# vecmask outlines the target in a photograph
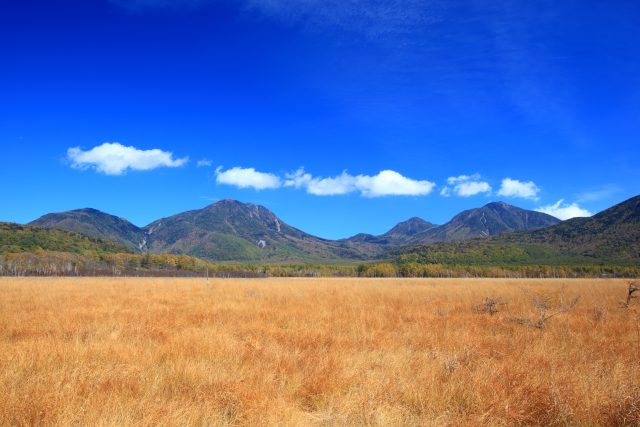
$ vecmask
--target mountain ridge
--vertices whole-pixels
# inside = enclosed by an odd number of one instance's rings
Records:
[[[352,243],[364,243],[384,245],[399,245],[406,244],[414,235],[432,228],[437,227],[437,225],[418,217],[412,217],[397,224],[386,232],[379,235],[374,235],[366,233],[360,233],[345,239],[340,239],[340,241]]]
[[[532,230],[543,228],[560,223],[559,219],[544,213],[523,209],[500,201],[488,203],[479,208],[470,209],[463,211],[441,226],[429,229],[419,233],[407,243],[412,244],[424,244],[448,241],[467,240],[473,238],[494,236],[502,233]]]
[[[591,217],[569,219],[546,228],[502,234],[484,239],[474,239],[462,241],[444,242],[415,246],[404,251],[397,257],[401,262],[472,264],[495,263],[547,264],[560,263],[640,262],[640,196],[634,196],[596,214]]]
[[[71,231],[4,222],[0,222],[0,254],[6,253],[29,252],[38,250],[68,252],[79,254],[117,252],[131,252],[127,246],[113,241],[90,237],[86,235]]]
[[[548,215],[515,207],[502,202],[493,202],[481,207],[462,212],[443,225],[436,225],[418,217],[413,217],[399,223],[386,232],[377,236],[361,233],[346,239],[334,240],[325,239],[309,234],[286,223],[264,206],[227,199],[223,199],[199,209],[190,210],[156,220],[143,227],[138,227],[125,219],[90,208],[47,214],[33,221],[31,225],[83,233],[92,237],[110,240],[127,245],[130,249],[140,252],[186,254],[217,261],[259,261],[282,262],[302,261],[306,262],[380,259],[392,248],[440,241],[459,240],[483,236],[482,231],[486,229],[489,236],[508,231],[526,230],[556,224],[559,220]]]
[[[203,208],[184,212],[154,221],[145,227],[149,240],[149,247],[152,252],[168,251],[174,253],[186,253],[210,259],[235,260],[289,260],[297,258],[304,259],[338,259],[345,250],[354,258],[366,258],[347,248],[341,248],[332,241],[313,236],[287,224],[265,207],[229,199],[224,199]]]
[[[93,208],[83,208],[69,211],[59,212],[46,214],[31,222],[28,225],[36,226],[46,228],[63,230],[83,234],[94,238],[105,239],[124,244],[132,250],[142,250],[144,246],[144,231],[127,220],[101,211]]]

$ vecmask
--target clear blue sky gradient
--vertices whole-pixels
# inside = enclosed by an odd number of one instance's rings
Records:
[[[138,225],[223,198],[263,204],[293,226],[326,238],[344,237],[360,232],[379,233],[414,215],[441,224],[460,211],[499,199],[529,209],[565,200],[595,213],[640,191],[640,1],[448,1],[412,0],[343,2],[335,0],[75,0],[45,1],[23,0],[0,2],[0,221],[27,222],[47,212],[92,207],[127,218]],[[217,184],[214,170],[218,165],[250,167],[280,175],[302,167],[315,176],[334,176],[343,172],[372,175],[389,168],[409,178],[434,181],[438,187],[429,195],[367,198],[360,195],[316,196],[291,188],[258,191]],[[66,158],[67,148],[79,146],[86,151],[105,142],[117,142],[142,149],[158,148],[191,158],[185,166],[111,176],[70,167]],[[449,176],[478,173],[495,189],[491,195],[442,197],[439,192]],[[495,195],[504,177],[534,182],[540,187],[539,200],[507,199]],[[203,157],[213,161],[211,168],[197,168],[196,162]]]

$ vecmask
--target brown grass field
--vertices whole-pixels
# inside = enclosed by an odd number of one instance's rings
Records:
[[[630,309],[621,308],[628,280],[376,279],[249,279],[245,280],[80,278],[0,278],[0,425],[496,425],[640,425],[640,323],[633,302]],[[562,291],[566,297],[582,296],[574,310],[552,317],[542,330],[512,320],[536,315],[533,296],[544,294],[557,299]],[[473,311],[488,296],[508,302],[494,315]]]

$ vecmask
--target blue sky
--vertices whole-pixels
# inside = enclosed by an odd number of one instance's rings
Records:
[[[48,212],[91,206],[126,218],[138,225],[227,197],[265,205],[291,225],[323,237],[338,238],[361,232],[379,233],[414,215],[441,224],[462,210],[501,200],[529,209],[540,209],[565,217],[594,213],[640,192],[640,4],[636,1],[587,2],[581,1],[451,1],[411,0],[97,0],[43,1],[23,0],[0,2],[0,220],[24,223]]]

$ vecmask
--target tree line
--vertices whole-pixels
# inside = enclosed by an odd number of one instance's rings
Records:
[[[214,263],[191,256],[175,254],[144,254],[93,252],[84,254],[50,251],[38,248],[31,252],[5,253],[0,256],[0,276],[89,276],[93,275],[110,276],[187,276],[210,277],[401,277],[409,278],[454,277],[541,278],[614,277],[640,277],[640,266],[627,265],[475,265],[414,262],[371,262],[356,264],[264,264],[238,263]]]

